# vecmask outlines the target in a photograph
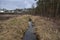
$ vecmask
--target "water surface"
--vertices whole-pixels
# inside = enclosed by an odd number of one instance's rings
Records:
[[[34,33],[34,27],[32,26],[32,22],[29,22],[29,27],[27,31],[25,33],[23,40],[36,40],[36,35]]]

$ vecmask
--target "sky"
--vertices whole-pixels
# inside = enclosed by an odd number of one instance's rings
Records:
[[[21,8],[31,8],[34,3],[34,6],[36,6],[36,1],[32,0],[0,0],[0,8],[12,9]]]

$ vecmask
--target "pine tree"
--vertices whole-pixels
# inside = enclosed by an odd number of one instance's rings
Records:
[[[60,11],[59,12],[60,8],[60,0],[38,0],[37,3],[36,11],[38,15],[39,14],[42,16],[55,17],[57,17]]]

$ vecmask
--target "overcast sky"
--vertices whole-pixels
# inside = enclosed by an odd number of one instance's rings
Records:
[[[33,1],[35,0],[0,0],[0,8],[12,9],[19,8],[31,8],[32,4],[37,2]]]

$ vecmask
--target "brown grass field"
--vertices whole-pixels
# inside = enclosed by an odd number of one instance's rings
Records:
[[[55,22],[54,21],[53,19],[49,20],[48,21],[46,17],[37,16],[29,15],[21,15],[19,16],[15,16],[7,20],[3,21],[3,24],[1,21],[0,26],[0,40],[22,40],[23,36],[25,32],[28,28],[28,18],[30,17],[34,23],[35,29],[35,33],[37,37],[37,40],[60,40],[60,23],[59,25],[60,21],[60,20]]]
[[[37,16],[32,16],[32,20],[34,21],[35,25],[35,33],[37,37],[37,40],[60,40],[60,23],[59,25],[60,21],[60,20],[59,20],[55,22],[54,21],[53,19],[49,20],[46,19],[48,18]]]
[[[14,17],[8,20],[7,20],[2,23],[0,23],[0,40],[22,40],[23,36],[23,35],[27,29],[28,27],[28,18],[25,16],[21,16],[17,17]]]

